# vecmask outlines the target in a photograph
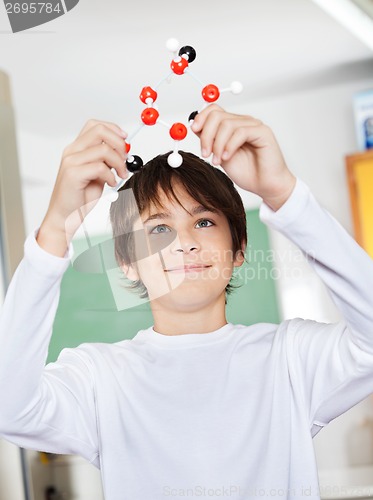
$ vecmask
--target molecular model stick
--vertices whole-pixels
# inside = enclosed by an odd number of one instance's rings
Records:
[[[199,84],[204,85],[201,91],[202,97],[204,101],[203,110],[209,103],[216,102],[219,98],[221,93],[229,91],[234,94],[238,94],[242,91],[243,87],[241,83],[237,81],[232,82],[229,88],[219,89],[216,85],[212,84],[205,85],[191,72],[189,65],[196,59],[196,52],[194,48],[188,45],[181,47],[178,51],[179,43],[176,39],[172,38],[166,42],[167,49],[173,53],[174,55],[170,65],[171,71],[166,77],[162,78],[158,84],[154,87],[146,86],[141,90],[140,99],[147,107],[141,113],[141,123],[134,132],[127,137],[126,142],[126,153],[130,152],[132,139],[137,135],[144,126],[152,126],[156,124],[160,124],[164,126],[169,130],[169,134],[174,141],[173,152],[168,155],[168,163],[171,167],[178,168],[182,163],[183,159],[179,152],[179,144],[187,135],[187,127],[181,122],[174,123],[171,125],[160,119],[160,115],[154,104],[158,96],[157,92],[158,88],[174,74],[179,75],[187,74],[196,80]],[[139,156],[130,154],[127,158],[126,165],[128,170],[133,173],[139,171],[143,165],[143,160]],[[199,111],[195,111],[189,115],[188,124],[190,126]]]

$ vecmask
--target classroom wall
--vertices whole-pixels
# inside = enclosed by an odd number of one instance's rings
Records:
[[[274,91],[271,98],[251,100],[249,94],[245,104],[236,109],[233,98],[229,99],[229,109],[234,112],[246,113],[256,116],[272,127],[277,136],[290,168],[308,184],[318,199],[341,223],[350,233],[352,229],[344,162],[344,156],[357,150],[353,120],[352,97],[355,92],[373,87],[373,77],[356,79],[351,76],[346,80],[321,86],[314,82],[313,88],[300,89],[279,95]],[[73,140],[84,123],[82,118],[82,123],[74,130],[69,130],[64,137],[41,137],[24,130],[18,130],[18,142],[20,150],[20,164],[22,175],[25,181],[23,186],[26,226],[28,232],[40,223],[47,206],[63,148]],[[283,256],[276,264],[279,270],[278,289],[282,297],[281,305],[284,318],[298,316],[311,318],[322,321],[336,321],[339,316],[322,285],[305,263],[296,259],[296,249],[281,237],[271,233],[274,248]],[[315,439],[316,452],[319,468],[325,469],[350,465],[351,459],[347,445],[349,436],[365,417],[373,412],[371,399],[367,399],[329,425]],[[155,127],[150,133],[142,135],[141,142],[147,144],[149,157],[158,154],[159,141],[165,142],[164,129]],[[242,193],[246,206],[251,207],[259,205],[259,199],[253,195]],[[185,144],[185,149],[191,149],[197,152],[197,143],[192,136]],[[120,125],[126,128],[125,120]],[[296,269],[296,278],[291,274]],[[170,122],[173,117],[166,117]]]

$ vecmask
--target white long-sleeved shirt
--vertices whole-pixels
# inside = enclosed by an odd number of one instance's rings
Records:
[[[159,500],[196,497],[242,500],[266,497],[297,499],[319,498],[317,471],[312,438],[323,426],[373,392],[373,262],[333,218],[320,206],[299,178],[291,197],[276,213],[263,203],[259,211],[262,220],[288,237],[310,256],[312,264],[330,291],[344,319],[336,324],[324,324],[298,318],[279,324],[236,325],[229,323],[213,332],[169,336],[156,332],[152,327],[138,332],[134,338],[114,344],[96,343],[63,350],[57,362],[44,366],[59,296],[60,282],[70,260],[50,255],[38,246],[33,234],[25,242],[25,255],[11,282],[3,308],[0,326],[0,435],[20,446],[57,453],[79,454],[100,468],[106,500]]]

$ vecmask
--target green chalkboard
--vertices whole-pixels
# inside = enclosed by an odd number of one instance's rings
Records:
[[[78,272],[73,266],[66,271],[62,281],[60,300],[54,324],[53,334],[49,350],[48,361],[54,361],[64,347],[74,347],[86,342],[114,342],[132,338],[139,330],[152,326],[153,320],[149,303],[136,298],[133,293],[120,288],[113,296],[113,287],[107,274],[94,274]],[[267,228],[259,219],[258,209],[246,211],[249,239],[246,256],[248,262],[236,270],[236,277],[233,283],[241,286],[228,295],[227,314],[227,321],[248,325],[260,322],[278,323],[280,318],[275,283],[273,279],[271,251]],[[115,299],[120,294],[128,304],[118,310],[118,304]]]

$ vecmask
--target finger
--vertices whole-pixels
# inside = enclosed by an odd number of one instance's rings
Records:
[[[215,111],[225,111],[221,107],[216,104],[212,104],[208,106],[204,109],[204,110],[198,113],[194,119],[191,129],[196,133],[200,132],[202,129],[207,119],[210,114],[211,113]]]
[[[102,162],[93,162],[87,164],[81,165],[79,171],[82,176],[81,178],[84,184],[87,185],[91,182],[101,182],[102,184],[106,183],[112,187],[116,186],[117,182],[115,177],[112,171],[108,169],[106,164]]]
[[[257,148],[264,147],[265,143],[265,125],[261,124],[255,124],[237,128],[226,143],[221,158],[223,161],[228,161],[236,152],[242,145],[246,143],[251,145],[252,147]]]
[[[216,131],[215,136],[212,147],[213,157],[212,162],[215,166],[221,164],[222,159],[225,159],[227,155],[223,156],[226,151],[227,147],[232,136],[240,129],[244,129],[249,126],[253,126],[256,125],[256,121],[250,118],[238,115],[234,115],[233,117],[223,119],[220,123]],[[243,143],[236,148],[242,146]],[[231,155],[234,153],[230,151]]]
[[[87,148],[83,151],[78,152],[69,156],[65,160],[66,165],[78,167],[82,165],[99,161],[100,162],[104,162],[108,168],[114,168],[119,176],[123,178],[127,177],[127,173],[123,159],[112,147],[107,144],[102,144]]]
[[[102,144],[103,142],[109,145],[121,155],[124,161],[127,156],[125,149],[125,140],[116,132],[106,126],[105,124],[99,123],[87,130],[83,135],[79,135],[77,139],[71,144],[65,148],[64,155],[70,155],[84,150],[92,146]]]
[[[211,110],[208,115],[204,121],[199,137],[200,137],[201,151],[202,157],[207,158],[212,152],[213,145],[217,131],[220,125],[221,121],[225,115],[224,111],[216,110]]]
[[[212,151],[213,155],[212,162],[216,166],[220,164],[222,155],[225,149],[225,146],[231,137],[235,130],[235,124],[236,120],[228,119],[223,119],[219,124],[215,133],[212,145]]]
[[[215,139],[223,122],[227,121],[227,127],[232,126],[235,121],[238,125],[243,124],[253,124],[257,122],[255,118],[248,116],[239,115],[225,112],[223,109],[216,105],[211,106],[202,113],[208,112],[202,116],[202,119],[198,126],[202,123],[203,125],[199,135],[201,143],[201,152],[203,157],[207,158],[213,152]],[[222,146],[221,142],[218,142],[218,148]],[[219,163],[219,159],[215,159],[214,163]],[[231,121],[231,126],[229,123]],[[222,136],[224,139],[224,134]]]
[[[82,135],[94,127],[101,124],[106,126],[108,128],[122,136],[124,138],[126,138],[128,134],[120,128],[117,124],[110,122],[99,120],[93,119],[89,119],[82,129],[78,135],[78,136]]]

